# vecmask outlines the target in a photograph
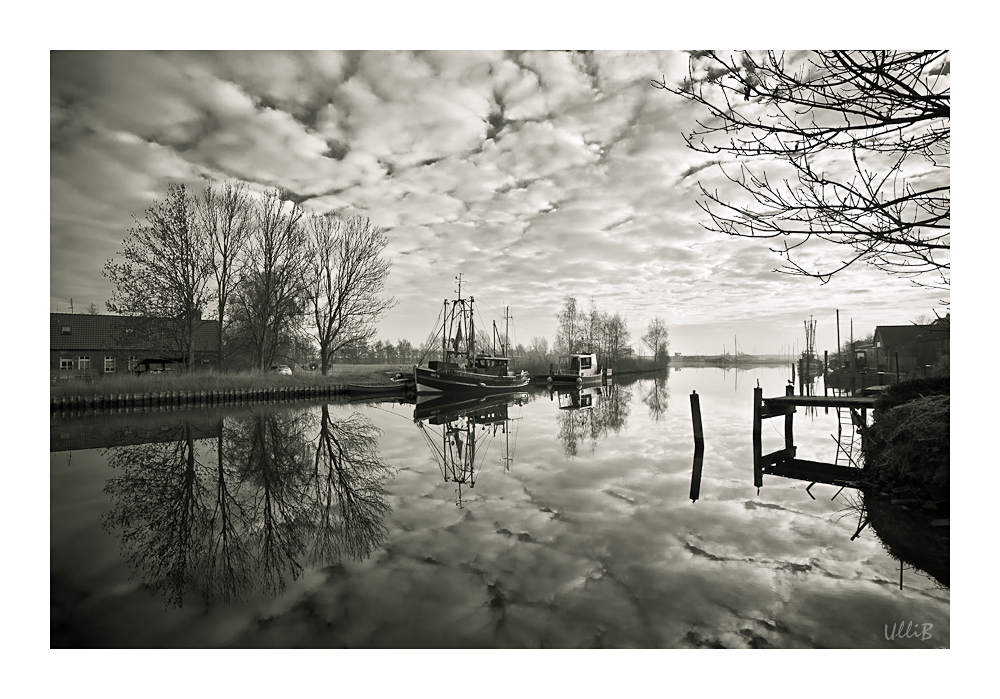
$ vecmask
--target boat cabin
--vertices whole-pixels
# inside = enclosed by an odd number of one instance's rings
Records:
[[[480,354],[475,357],[474,365],[471,370],[477,373],[499,376],[508,376],[508,370],[509,358],[507,357]]]
[[[599,375],[600,369],[597,363],[596,354],[571,354],[566,359],[566,366],[560,368],[560,373],[566,373],[572,375],[583,377]]]

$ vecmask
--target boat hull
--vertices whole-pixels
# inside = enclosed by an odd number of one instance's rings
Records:
[[[499,376],[460,371],[440,371],[418,366],[414,368],[414,376],[417,393],[479,392],[480,393],[513,391],[524,387],[529,383],[530,377],[525,374],[514,376]]]
[[[591,385],[603,383],[603,373],[599,373],[583,376],[571,374],[550,374],[535,376],[535,382],[542,384],[565,385]]]

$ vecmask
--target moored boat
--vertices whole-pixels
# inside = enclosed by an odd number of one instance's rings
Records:
[[[477,392],[482,393],[514,391],[527,385],[531,377],[525,371],[515,372],[510,371],[507,350],[509,343],[506,335],[501,339],[494,323],[493,349],[489,353],[476,351],[476,332],[473,314],[474,297],[463,298],[461,294],[461,279],[459,278],[458,297],[453,301],[444,300],[443,322],[441,327],[442,341],[442,360],[430,360],[426,366],[414,366],[414,380],[417,393]]]
[[[593,384],[604,382],[607,372],[598,365],[596,353],[575,353],[562,358],[558,367],[552,366],[548,374],[535,376],[535,383],[556,384],[572,384],[576,385]]]

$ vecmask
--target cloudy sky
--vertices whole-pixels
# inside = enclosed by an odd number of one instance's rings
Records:
[[[635,349],[653,316],[664,317],[670,332],[671,350],[686,353],[731,351],[735,335],[743,352],[771,353],[804,342],[804,320],[816,318],[819,351],[836,347],[835,311],[840,310],[842,340],[847,338],[853,318],[855,338],[871,332],[877,324],[905,324],[920,316],[932,317],[942,295],[871,270],[850,270],[827,285],[771,272],[781,261],[761,242],[729,238],[704,230],[696,196],[698,178],[708,185],[720,178],[705,156],[687,149],[682,138],[701,114],[693,106],[649,85],[652,78],[678,82],[688,66],[683,52],[214,52],[56,52],[50,54],[50,311],[85,310],[92,302],[102,309],[112,290],[100,273],[105,261],[117,254],[133,218],[166,193],[168,182],[184,182],[199,192],[207,183],[242,180],[256,192],[276,186],[292,191],[307,210],[365,214],[386,231],[393,265],[387,288],[399,303],[378,327],[381,339],[422,342],[432,329],[443,299],[454,295],[454,277],[461,272],[487,323],[511,307],[516,340],[527,345],[535,335],[554,339],[556,315],[566,295],[574,295],[582,305],[625,315]]]

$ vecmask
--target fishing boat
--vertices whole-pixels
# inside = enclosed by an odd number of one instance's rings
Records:
[[[572,384],[576,385],[604,383],[606,375],[610,373],[598,366],[596,353],[575,353],[562,358],[558,366],[550,366],[550,373],[534,377],[536,383],[554,384]]]
[[[477,351],[473,296],[462,298],[460,276],[457,297],[454,301],[445,300],[440,331],[442,338],[442,359],[429,361],[426,366],[414,365],[414,379],[417,394],[428,393],[471,392],[488,393],[514,391],[527,385],[531,379],[526,371],[515,373],[510,371],[508,351],[509,343],[507,330],[501,339],[494,321],[492,352]],[[505,320],[509,323],[509,314],[505,314]]]

